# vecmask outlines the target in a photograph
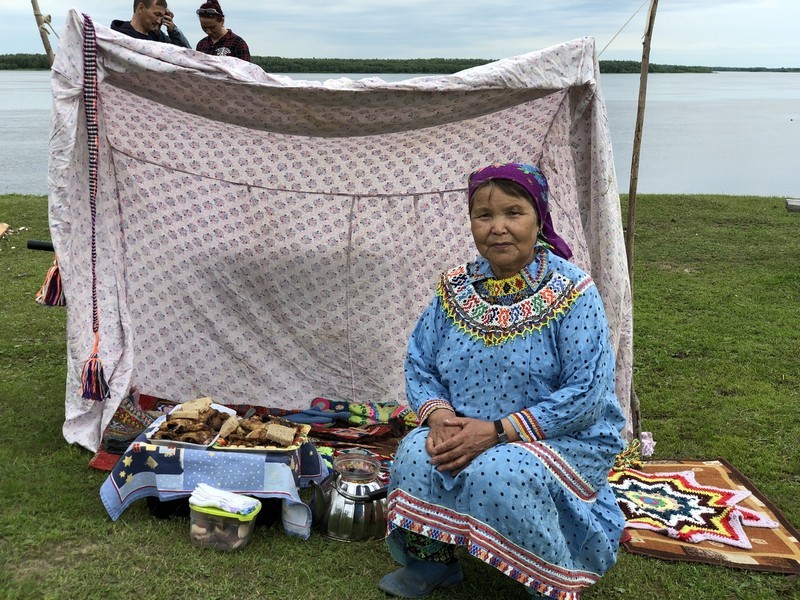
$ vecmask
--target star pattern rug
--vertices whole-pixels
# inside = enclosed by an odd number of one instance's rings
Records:
[[[627,538],[622,545],[629,552],[670,560],[680,560],[720,564],[742,568],[791,574],[800,573],[800,535],[773,504],[745,477],[723,459],[703,461],[657,461],[645,463],[637,468],[629,467],[611,472],[610,481],[627,521],[626,530]]]
[[[609,479],[617,495],[619,504],[625,515],[627,527],[661,532],[676,539],[693,543],[711,540],[741,548],[753,548],[742,526],[774,528],[780,525],[764,514],[738,505],[752,493],[745,489],[734,490],[724,489],[698,483],[693,471],[647,473],[634,469],[623,469],[612,473]]]

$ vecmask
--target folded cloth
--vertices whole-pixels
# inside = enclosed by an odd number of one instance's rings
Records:
[[[313,409],[314,408],[290,414],[283,418],[292,422],[304,424],[325,424],[332,423],[337,419],[347,420],[350,416],[350,411],[340,412],[336,412]]]
[[[189,498],[189,504],[194,506],[205,507],[215,507],[230,513],[236,514],[247,515],[253,512],[260,505],[260,501],[254,498],[219,489],[204,483],[199,483]]]
[[[419,424],[416,415],[408,406],[404,406],[393,402],[382,403],[376,402],[371,402],[367,403],[350,403],[349,406],[350,415],[348,419],[349,423],[355,425],[384,424],[389,422],[394,419],[401,420],[409,427],[414,427]]]
[[[347,401],[333,398],[315,397],[311,403],[311,409],[336,413],[342,413],[346,415],[345,418],[349,415],[349,402]]]
[[[305,410],[294,412],[283,417],[287,420],[296,423],[307,424],[324,425],[333,423],[337,420],[347,421],[351,415],[348,409],[348,402],[318,397],[312,400],[310,408]]]
[[[336,399],[317,397],[312,400],[310,409],[305,410],[288,418],[297,422],[313,424],[323,424],[322,418],[327,417],[332,421],[338,420],[345,421],[350,425],[358,426],[380,424],[387,424],[391,421],[396,420],[403,421],[406,427],[413,428],[419,424],[415,413],[407,406],[401,405],[395,402],[352,402]]]

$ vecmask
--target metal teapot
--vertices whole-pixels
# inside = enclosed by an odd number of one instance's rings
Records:
[[[313,496],[311,502],[313,525],[320,530],[323,536],[342,541],[364,541],[372,539],[381,539],[386,536],[387,488],[381,486],[378,476],[380,471],[380,462],[368,454],[354,452],[337,456],[333,462],[333,472],[319,484],[312,481]]]

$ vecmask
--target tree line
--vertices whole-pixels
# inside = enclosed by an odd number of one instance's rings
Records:
[[[344,59],[312,58],[290,58],[271,56],[251,56],[252,62],[271,73],[376,73],[449,74],[489,63],[493,59],[449,59],[441,58],[419,59]],[[717,71],[776,72],[800,72],[800,68],[769,68],[757,67],[749,68],[667,65],[650,63],[648,73],[709,73]],[[16,70],[49,69],[50,65],[46,54],[1,54],[0,59],[0,70]],[[599,60],[600,73],[641,73],[641,62],[632,60]]]
[[[250,59],[268,72],[275,73],[403,73],[426,74],[448,74],[484,64],[492,61],[483,59],[446,59],[442,58],[422,59],[333,59],[311,58],[289,58],[273,56],[254,56]]]

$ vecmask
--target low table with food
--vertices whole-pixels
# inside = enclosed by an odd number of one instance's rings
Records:
[[[269,415],[237,415],[235,410],[212,402],[208,397],[182,403],[157,419],[133,441],[112,470],[100,490],[100,496],[110,517],[115,521],[134,501],[147,497],[155,497],[162,501],[188,498],[200,483],[220,489],[261,498],[274,498],[282,500],[281,518],[285,532],[305,538],[309,537],[311,525],[311,510],[299,497],[297,488],[325,478],[328,470],[312,443],[307,438],[310,426],[291,422]]]

